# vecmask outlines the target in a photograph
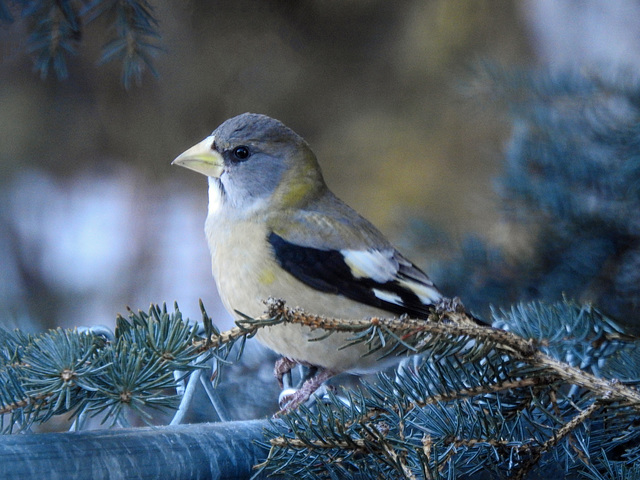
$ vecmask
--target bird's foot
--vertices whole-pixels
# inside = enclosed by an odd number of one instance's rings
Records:
[[[288,395],[282,395],[278,402],[281,410],[276,413],[275,416],[280,416],[293,410],[307,401],[316,390],[327,380],[339,373],[336,371],[325,369],[319,369],[315,376],[312,377],[305,381],[301,388],[297,390],[293,393]]]
[[[274,375],[276,378],[280,387],[283,388],[283,379],[284,375],[288,374],[294,367],[298,365],[298,362],[292,359],[285,357],[281,357],[275,362],[274,371]]]

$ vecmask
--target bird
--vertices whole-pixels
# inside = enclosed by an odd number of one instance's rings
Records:
[[[208,210],[205,222],[205,233],[211,256],[213,274],[220,297],[227,311],[237,319],[244,315],[255,318],[264,313],[266,298],[279,298],[311,314],[340,319],[388,318],[405,315],[423,320],[444,297],[427,275],[398,251],[377,228],[336,196],[326,185],[317,159],[308,143],[299,135],[279,121],[263,114],[245,113],[225,121],[203,140],[176,157],[172,163],[205,175],[208,179]],[[325,332],[294,324],[283,323],[259,329],[256,335],[257,340],[283,357],[274,367],[278,380],[297,363],[315,368],[316,374],[280,405],[285,412],[305,402],[327,379],[344,372],[359,374],[374,372],[383,368],[374,355],[365,355],[367,347],[361,344],[343,348],[351,334],[337,333],[327,336]]]

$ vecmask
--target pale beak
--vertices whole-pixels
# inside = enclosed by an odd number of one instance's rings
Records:
[[[209,136],[199,143],[188,149],[173,160],[172,165],[178,165],[208,176],[219,178],[223,172],[224,168],[224,159],[218,152],[213,149],[214,136]]]

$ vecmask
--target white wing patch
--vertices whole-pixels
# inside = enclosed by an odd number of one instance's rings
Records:
[[[398,305],[404,305],[404,303],[399,295],[394,293],[374,288],[372,290],[375,296],[381,300]]]
[[[386,249],[384,250],[340,250],[346,264],[350,267],[352,273],[355,278],[370,278],[379,283],[385,283],[392,280],[396,277],[399,266],[397,260],[394,259],[394,249]]]
[[[442,294],[432,285],[425,284],[412,281],[408,280],[399,280],[399,284],[404,287],[413,292],[423,303],[428,304],[434,304],[442,299]]]
[[[421,302],[426,305],[433,305],[442,299],[442,295],[428,278],[408,261],[391,249],[384,250],[344,250],[340,252],[355,278],[369,278],[381,284],[389,282],[395,282],[403,288],[416,295]],[[373,294],[381,300],[401,306],[406,305],[401,296],[385,289],[373,288]]]

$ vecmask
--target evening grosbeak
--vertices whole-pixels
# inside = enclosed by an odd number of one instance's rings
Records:
[[[384,318],[406,314],[413,318],[425,318],[443,297],[428,276],[396,250],[374,226],[335,196],[326,185],[315,155],[305,140],[280,122],[265,115],[246,113],[225,121],[209,136],[177,157],[173,163],[208,176],[209,203],[205,231],[212,259],[212,269],[220,296],[227,310],[238,319],[240,312],[254,318],[264,314],[266,298],[278,298],[311,314],[343,319]],[[317,374],[290,398],[285,408],[290,409],[305,401],[325,380],[340,372],[365,373],[383,368],[374,355],[363,356],[368,347],[360,343],[343,349],[352,333],[335,333],[319,341],[308,340],[326,335],[326,331],[314,330],[295,324],[279,324],[260,329],[256,336],[259,341],[285,358],[276,368],[280,374],[296,363],[317,367]]]

